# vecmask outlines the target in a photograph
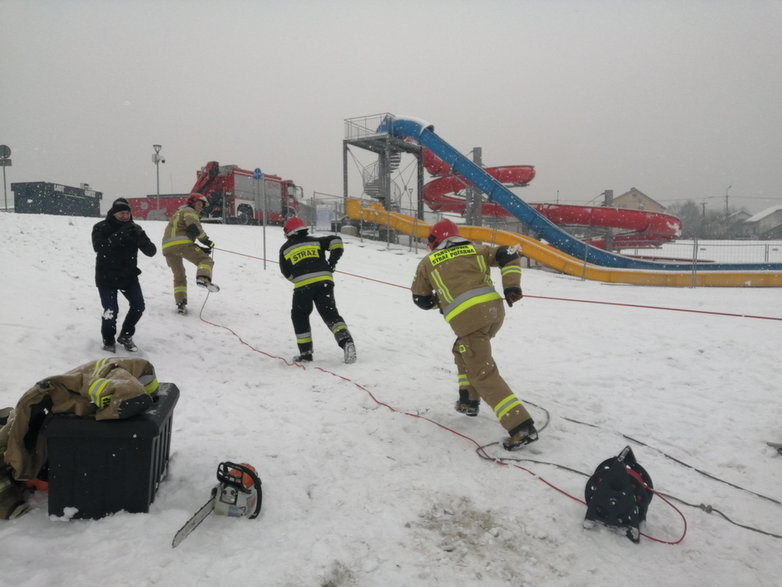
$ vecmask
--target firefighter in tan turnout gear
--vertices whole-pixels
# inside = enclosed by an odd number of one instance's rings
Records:
[[[186,314],[187,298],[187,277],[183,261],[184,259],[197,266],[196,282],[199,286],[207,288],[211,292],[217,292],[220,288],[212,282],[212,273],[214,262],[210,254],[214,245],[202,228],[199,217],[200,213],[208,203],[207,197],[199,193],[191,193],[186,204],[178,209],[171,218],[164,232],[162,250],[167,263],[173,273],[175,303],[180,314]],[[200,241],[204,246],[198,245],[195,241]]]
[[[457,336],[452,351],[458,371],[459,397],[455,407],[458,412],[471,416],[477,416],[481,398],[492,408],[501,425],[507,430],[509,435],[503,442],[504,449],[515,450],[536,440],[538,436],[531,416],[500,375],[492,356],[491,340],[501,328],[504,318],[503,297],[495,290],[490,277],[490,267],[500,266],[504,297],[509,306],[522,298],[520,258],[514,247],[475,244],[459,236],[457,225],[446,219],[433,224],[428,239],[431,252],[419,263],[411,289],[414,303],[423,309],[438,308]]]

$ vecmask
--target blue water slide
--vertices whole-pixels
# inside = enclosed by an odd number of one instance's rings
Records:
[[[543,216],[436,134],[433,125],[419,119],[386,117],[376,131],[399,137],[409,137],[428,149],[452,168],[453,172],[460,175],[526,225],[548,243],[571,256],[594,265],[627,269],[642,269],[660,271],[692,271],[692,263],[648,261],[624,256],[591,246],[572,236]],[[701,271],[782,271],[782,263],[707,263],[698,265]]]

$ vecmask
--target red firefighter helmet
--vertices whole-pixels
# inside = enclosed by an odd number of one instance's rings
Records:
[[[302,230],[306,230],[306,226],[302,219],[298,217],[294,216],[289,218],[284,222],[283,227],[284,233],[286,237],[290,236],[294,233]]]
[[[458,236],[459,233],[457,225],[449,219],[443,219],[434,224],[431,228],[428,237],[428,248],[433,249],[441,243],[445,239],[452,236]]]
[[[206,208],[208,204],[208,200],[206,196],[202,194],[198,193],[191,193],[187,200],[187,205],[192,206],[197,202],[202,202]]]

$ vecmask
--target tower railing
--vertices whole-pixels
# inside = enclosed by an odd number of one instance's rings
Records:
[[[345,119],[345,139],[350,140],[359,139],[377,135],[382,135],[388,133],[378,133],[377,130],[383,120],[389,117],[393,117],[393,115],[386,113],[380,113],[378,114],[369,115],[353,118]]]

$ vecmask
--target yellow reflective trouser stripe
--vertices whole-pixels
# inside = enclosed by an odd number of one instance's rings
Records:
[[[298,345],[299,344],[302,344],[312,342],[312,338],[311,334],[308,333],[307,335],[301,337],[297,337],[296,341]]]
[[[458,384],[460,388],[463,388],[469,386],[470,384],[468,376],[465,374],[459,374],[458,377]]]
[[[294,288],[300,287],[323,281],[333,281],[332,277],[328,275],[321,275],[295,283]]]
[[[341,323],[336,325],[332,328],[332,333],[335,334],[340,331],[343,330],[347,330],[347,326],[343,323]]]
[[[481,303],[489,302],[494,300],[501,299],[499,294],[496,292],[492,292],[473,297],[458,305],[445,316],[446,321],[449,322],[459,314],[472,307]]]
[[[443,301],[447,304],[451,302],[453,298],[437,270],[434,270],[431,275],[439,294]]]
[[[108,379],[102,379],[98,378],[90,386],[88,390],[88,394],[92,402],[99,407],[103,407],[108,404],[111,398],[111,395],[102,396],[109,381]]]
[[[177,293],[186,293],[187,291],[187,286],[176,286],[178,287],[174,287],[174,292]]]
[[[93,371],[93,375],[96,376],[109,360],[108,358],[105,358],[98,361],[96,361]]]
[[[495,413],[499,421],[513,409],[521,405],[521,403],[515,395],[510,394],[498,403],[494,408]]]

